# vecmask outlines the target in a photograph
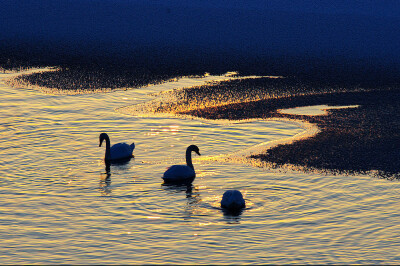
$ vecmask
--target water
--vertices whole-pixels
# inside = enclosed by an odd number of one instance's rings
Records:
[[[400,231],[399,182],[366,176],[334,176],[259,168],[244,164],[206,160],[220,154],[239,152],[260,143],[289,137],[305,131],[298,124],[281,121],[257,121],[235,124],[166,117],[134,117],[114,112],[115,108],[148,100],[147,93],[171,88],[179,84],[170,83],[142,89],[101,94],[66,96],[48,95],[27,89],[12,89],[0,83],[0,151],[1,177],[0,204],[0,264],[58,264],[62,263],[99,264],[126,264],[161,263],[165,264],[336,263],[399,263]],[[192,143],[199,146],[203,157],[193,156],[197,177],[191,188],[162,186],[161,176],[168,165],[184,162],[184,150]],[[108,132],[112,142],[136,142],[135,159],[124,165],[113,165],[108,179],[103,161],[104,147],[98,147],[98,137],[101,132]],[[244,193],[247,207],[240,216],[225,215],[218,205],[223,193],[226,189],[238,189]],[[200,83],[202,79],[184,80],[180,83]]]
[[[334,109],[356,108],[360,107],[358,105],[342,106],[336,106],[320,105],[316,105],[314,106],[308,106],[285,109],[277,110],[280,112],[285,114],[302,115],[312,115],[310,116],[326,115],[328,114],[327,110]]]

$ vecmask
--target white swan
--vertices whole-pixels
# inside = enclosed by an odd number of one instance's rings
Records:
[[[191,152],[193,151],[200,155],[199,148],[195,145],[191,145],[187,148],[186,153],[186,164],[188,165],[174,165],[168,168],[167,170],[162,177],[165,183],[184,183],[188,184],[192,182],[195,178],[196,174],[192,163]]]
[[[105,133],[101,133],[99,137],[99,146],[100,148],[104,139],[106,142],[105,161],[111,162],[126,161],[130,160],[133,156],[132,154],[135,147],[135,144],[133,143],[129,145],[125,143],[120,143],[114,144],[111,148],[109,136]]]
[[[223,195],[223,197],[221,201],[221,207],[228,210],[235,211],[239,210],[245,207],[245,201],[241,192],[237,190],[227,190]]]

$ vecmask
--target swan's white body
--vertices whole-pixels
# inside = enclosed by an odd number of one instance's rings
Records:
[[[107,161],[119,161],[128,160],[134,156],[132,154],[135,147],[135,144],[133,143],[129,145],[125,143],[118,143],[111,146],[109,136],[105,133],[101,133],[99,137],[100,142],[99,147],[102,145],[103,140],[106,140],[106,145],[105,158],[103,158]]]
[[[221,201],[221,207],[230,210],[239,210],[245,207],[245,201],[241,192],[237,190],[227,190],[223,195],[223,197]]]
[[[185,183],[187,184],[192,183],[196,176],[192,162],[191,153],[193,151],[200,155],[199,150],[199,148],[195,145],[191,145],[187,148],[186,153],[186,161],[187,165],[174,165],[168,168],[167,170],[162,177],[165,183]]]

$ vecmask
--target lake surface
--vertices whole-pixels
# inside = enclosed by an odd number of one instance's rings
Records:
[[[277,121],[255,121],[239,124],[200,120],[165,117],[134,117],[115,112],[116,108],[150,100],[148,93],[171,89],[183,85],[203,83],[202,79],[182,79],[177,82],[168,83],[141,89],[109,93],[71,96],[44,94],[33,90],[11,88],[0,82],[0,151],[1,179],[0,202],[0,263],[5,264],[205,264],[324,263],[400,263],[400,225],[399,182],[365,176],[335,176],[260,168],[245,164],[208,160],[220,154],[240,152],[260,143],[291,137],[304,131],[300,124]],[[184,163],[185,148],[191,144],[198,144],[202,157],[194,156],[194,165],[197,175],[192,187],[163,186],[161,176],[170,164]],[[112,144],[119,142],[136,142],[135,158],[125,165],[112,165],[108,179],[103,160],[105,147],[98,147],[100,132],[108,132]],[[223,192],[228,189],[238,189],[244,193],[248,207],[238,216],[226,215],[219,207]],[[1,74],[1,80],[10,74]]]

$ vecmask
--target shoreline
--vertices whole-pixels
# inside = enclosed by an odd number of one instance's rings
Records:
[[[4,78],[4,83],[13,88],[21,88],[33,90],[46,94],[59,95],[77,95],[88,94],[107,93],[120,91],[124,91],[132,89],[138,89],[148,87],[153,85],[157,85],[157,83],[153,84],[148,84],[144,86],[138,87],[123,87],[114,89],[110,88],[102,88],[93,90],[91,89],[69,89],[65,89],[51,88],[32,84],[27,81],[19,79],[25,75],[38,74],[48,72],[58,71],[60,69],[57,67],[47,67],[45,68],[32,68],[27,70],[19,71],[11,71],[3,73],[0,73],[0,75],[12,75]],[[170,82],[181,78],[183,77],[177,77],[161,82],[162,83]]]
[[[206,72],[200,75],[178,76],[170,78],[166,80],[157,81],[153,83],[150,83],[135,87],[117,87],[113,88],[107,87],[103,87],[95,89],[61,89],[59,88],[36,85],[23,78],[35,74],[41,74],[51,72],[56,72],[62,69],[59,67],[45,67],[43,68],[28,68],[21,71],[14,70],[10,71],[6,70],[2,73],[0,75],[7,75],[4,79],[4,83],[13,88],[22,88],[35,90],[46,94],[59,95],[74,95],[104,93],[108,93],[116,91],[123,91],[146,88],[151,86],[173,82],[186,78],[202,78],[210,76],[216,78],[216,80],[207,81],[213,83],[231,80],[234,79],[243,79],[260,78],[257,76],[238,76],[238,73],[233,71],[218,75],[211,75]],[[274,79],[277,78],[284,78],[281,76],[261,76]],[[188,87],[203,86],[208,84],[206,83],[199,85],[188,85]],[[158,93],[168,93],[170,90],[166,90]],[[222,79],[219,77],[225,77]]]
[[[260,121],[265,122],[276,121],[299,125],[298,126],[304,129],[303,131],[292,136],[275,140],[268,141],[257,144],[239,151],[226,154],[222,154],[215,156],[211,156],[199,158],[196,160],[212,161],[244,164],[256,167],[273,169],[278,168],[276,164],[260,160],[261,159],[254,159],[253,156],[258,156],[264,154],[269,150],[280,145],[288,145],[298,141],[312,137],[319,133],[320,129],[315,125],[303,120],[286,118],[270,118],[266,119],[253,119],[233,121],[229,120],[210,120],[204,119],[207,121],[226,123],[232,124],[233,123],[250,123],[254,121]],[[294,166],[282,165],[281,168],[287,170],[296,168]]]
[[[295,90],[291,96],[286,95],[286,91],[276,87],[281,94],[273,97],[250,101],[225,103],[226,98],[218,96],[239,94],[247,96],[249,91],[255,90],[252,84],[267,84],[257,89],[270,88],[277,83],[267,79],[249,80],[233,80],[234,87],[229,87],[229,81],[218,84],[189,88],[174,92],[175,99],[184,100],[152,107],[151,111],[157,115],[183,117],[233,123],[233,121],[250,121],[254,119],[294,119],[304,123],[310,123],[317,126],[319,130],[305,138],[289,140],[264,149],[257,155],[250,155],[251,164],[257,166],[265,166],[271,168],[282,168],[293,169],[297,171],[352,175],[365,175],[389,179],[400,179],[400,158],[397,154],[400,149],[400,113],[400,104],[396,101],[400,96],[400,84],[384,83],[377,87],[373,84],[369,87],[352,86],[348,87],[343,87],[335,83],[333,87],[315,87],[314,81],[303,88]],[[320,105],[332,106],[325,115],[284,114],[279,110],[308,106],[317,106]],[[287,84],[288,88],[293,88],[290,79],[281,79],[278,84]],[[210,95],[220,101],[208,101]],[[177,104],[181,107],[175,112],[171,112]],[[341,108],[341,106],[349,106],[358,108]],[[304,89],[308,91],[312,93],[304,93]]]
[[[239,80],[261,78],[256,76],[247,76],[243,77],[237,76],[237,72],[228,72],[224,75],[213,76],[206,73],[201,79],[206,79],[203,84],[184,82],[184,79],[191,79],[187,77],[176,78],[165,83],[175,82],[177,84],[173,89],[157,91],[149,94],[155,98],[138,104],[119,107],[114,110],[125,115],[144,116],[148,116],[173,117],[183,119],[191,119],[200,120],[215,124],[229,124],[250,123],[254,121],[283,121],[287,123],[296,124],[305,130],[291,137],[259,143],[244,150],[227,154],[211,157],[205,157],[201,160],[206,160],[229,161],[234,163],[238,162],[260,167],[259,166],[265,164],[260,160],[255,160],[250,157],[252,155],[258,155],[275,146],[292,143],[297,140],[313,136],[319,132],[318,127],[306,121],[298,119],[282,118],[254,119],[230,120],[216,119],[218,120],[206,119],[199,117],[185,114],[166,112],[153,112],[146,110],[143,112],[137,112],[137,106],[146,106],[150,103],[159,102],[164,102],[167,104],[165,96],[172,92],[175,96],[178,91],[204,86],[208,86],[222,82],[233,80]],[[0,76],[6,81],[8,86],[10,86],[10,81],[22,75],[28,75],[34,73],[40,73],[48,71],[56,71],[58,68],[33,68],[20,72],[16,71],[4,77]],[[12,82],[13,88],[21,87],[38,91],[44,93],[49,93],[54,94],[52,89],[31,85],[21,86]],[[71,95],[88,94],[81,92],[70,93],[72,91],[57,91],[56,95]],[[127,89],[121,89],[117,90],[113,90],[89,91],[89,93],[104,93],[122,91]],[[278,76],[263,76],[263,78],[279,79],[284,77]],[[169,98],[168,101],[175,103],[174,99]],[[136,108],[134,112],[130,111],[132,107]],[[149,84],[146,88],[150,88],[154,85]],[[183,84],[179,85],[179,80],[182,80]]]
[[[399,104],[394,100],[400,97],[400,84],[391,82],[387,84],[383,83],[378,86],[372,84],[368,87],[342,84],[329,81],[325,84],[318,79],[312,80],[273,76],[247,77],[239,76],[232,71],[224,75],[212,76],[205,73],[200,79],[210,79],[206,82],[194,85],[189,83],[166,90],[161,86],[150,95],[155,97],[138,104],[119,107],[114,110],[123,114],[138,116],[153,116],[176,117],[183,119],[198,119],[220,124],[250,122],[256,120],[287,119],[298,123],[311,131],[284,140],[262,143],[241,152],[243,156],[233,153],[213,159],[224,161],[229,157],[233,160],[249,163],[254,166],[273,168],[285,168],[303,172],[312,171],[325,172],[333,174],[366,174],[391,179],[400,177],[400,157],[396,155],[400,147],[400,123]],[[285,114],[279,110],[314,105],[341,106],[360,106],[359,108],[347,109],[333,108],[324,115],[311,116],[298,114]],[[188,77],[181,77],[162,84],[176,83]],[[11,78],[20,77],[21,73],[2,74]],[[35,69],[31,72],[43,73],[43,69]],[[257,154],[249,151],[258,148]],[[221,80],[213,81],[218,76]],[[121,91],[114,88],[112,91]],[[246,150],[249,156],[245,156]],[[389,118],[388,113],[392,114]]]

